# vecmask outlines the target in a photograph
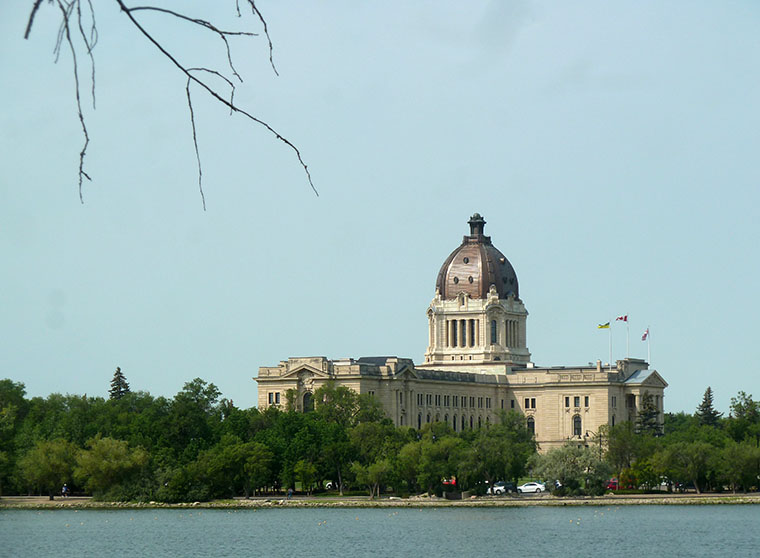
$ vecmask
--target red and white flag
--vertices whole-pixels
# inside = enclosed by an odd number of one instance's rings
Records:
[[[618,316],[616,319],[616,321],[621,321],[628,322],[628,315],[624,315],[622,316]]]
[[[649,334],[649,329],[647,328],[643,334],[641,339],[642,341],[646,341]]]

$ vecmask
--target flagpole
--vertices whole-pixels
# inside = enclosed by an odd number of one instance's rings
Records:
[[[612,339],[611,334],[612,328],[610,327],[608,328],[609,338],[609,360],[608,364],[609,366],[609,370],[611,373],[612,365],[611,367],[612,357]]]
[[[647,328],[647,344],[648,356],[647,361],[651,366],[651,357],[650,344],[650,340],[651,334],[649,326]]]
[[[626,322],[627,335],[626,352],[626,358],[630,358],[630,331],[629,322],[626,318],[625,322]],[[627,314],[626,317],[627,319]]]

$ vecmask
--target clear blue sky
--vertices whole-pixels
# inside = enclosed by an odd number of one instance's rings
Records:
[[[515,266],[529,317],[527,342],[537,365],[577,365],[608,358],[608,337],[595,326],[625,313],[630,316],[632,356],[647,357],[641,331],[651,327],[652,365],[667,379],[666,411],[693,411],[709,384],[723,412],[739,389],[760,397],[757,350],[760,176],[760,6],[755,2],[273,2],[258,2],[269,24],[279,78],[270,70],[264,37],[232,41],[233,55],[243,78],[235,99],[299,145],[321,195],[315,198],[292,152],[265,132],[194,92],[208,211],[202,211],[183,79],[110,3],[96,3],[100,39],[96,48],[97,110],[85,109],[91,137],[82,206],[76,182],[80,138],[68,50],[52,63],[58,12],[44,2],[29,41],[22,40],[31,1],[5,2],[0,9],[2,87],[0,91],[0,376],[25,383],[30,396],[59,392],[105,396],[115,366],[121,366],[133,388],[170,397],[195,376],[214,383],[240,407],[256,405],[256,369],[291,356],[400,355],[420,361],[427,344],[426,311],[439,267],[467,230],[466,220],[476,210],[486,216],[486,231]],[[190,65],[225,65],[221,44],[204,31],[145,12],[140,17]],[[254,19],[234,17],[234,2],[187,2],[187,14],[261,31]],[[613,329],[614,359],[625,356],[625,327]],[[80,59],[83,81],[88,79],[86,61]]]

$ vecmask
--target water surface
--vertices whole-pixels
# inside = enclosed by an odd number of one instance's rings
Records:
[[[323,558],[406,556],[428,557],[595,556],[644,558],[655,557],[754,557],[760,555],[760,507],[747,505],[708,505],[700,506],[648,506],[491,508],[357,509],[176,510],[0,510],[0,556],[28,557],[51,556],[93,557],[150,556],[303,556]]]

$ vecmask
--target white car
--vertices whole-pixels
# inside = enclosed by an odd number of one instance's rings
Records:
[[[487,495],[499,495],[507,493],[511,493],[515,491],[515,485],[511,482],[498,481],[494,483],[493,487],[489,487],[487,491]]]
[[[539,493],[543,492],[547,489],[544,484],[536,482],[527,482],[517,487],[518,493]]]

